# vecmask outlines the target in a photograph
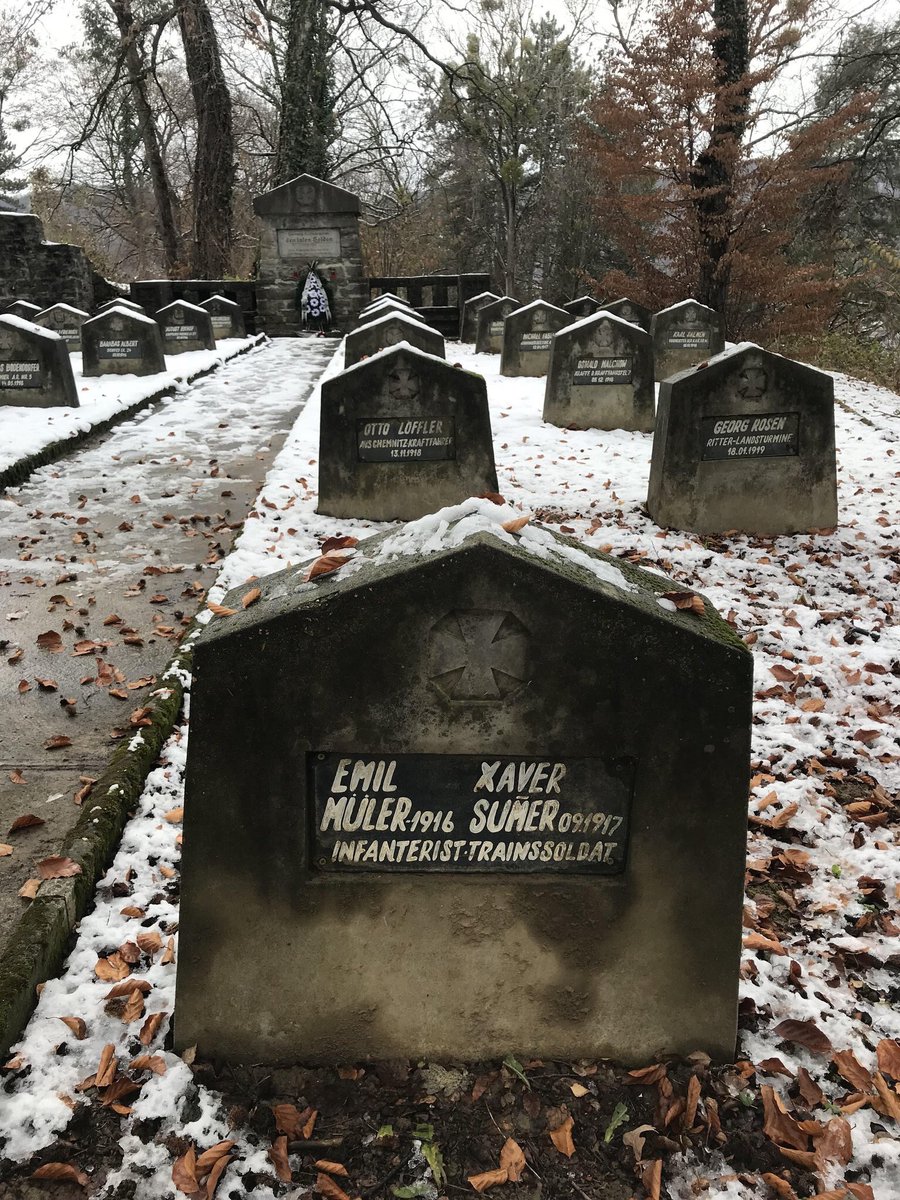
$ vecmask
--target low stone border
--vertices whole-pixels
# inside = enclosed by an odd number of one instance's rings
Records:
[[[21,485],[38,468],[60,460],[81,448],[88,439],[105,433],[125,419],[135,415],[159,400],[175,393],[175,385],[169,385],[83,431],[49,444],[33,454],[18,460],[0,471],[0,493],[10,487]],[[213,372],[268,340],[266,334],[259,334],[227,359],[196,372],[184,381],[189,384]]]

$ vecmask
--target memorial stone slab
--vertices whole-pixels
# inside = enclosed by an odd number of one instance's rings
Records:
[[[0,406],[42,408],[63,406],[78,407],[79,403],[70,357],[65,341],[58,334],[9,312],[0,316]]]
[[[383,303],[377,302],[361,312],[357,320],[357,328],[372,321],[377,320],[386,315],[398,315],[413,318],[421,322],[421,319],[412,307],[404,303],[391,300]]]
[[[462,309],[460,323],[460,341],[471,343],[475,341],[477,329],[477,314],[485,305],[501,298],[488,290],[466,300]]]
[[[25,300],[15,300],[4,309],[4,315],[8,315],[17,316],[28,321],[33,321],[36,316],[42,311],[41,306]]]
[[[431,327],[415,319],[392,312],[365,324],[347,335],[345,342],[345,369],[385,348],[404,342],[419,350],[440,358],[445,358],[445,348],[443,336]]]
[[[654,345],[656,381],[660,381],[707,360],[724,349],[724,320],[718,312],[694,300],[690,299],[657,312],[652,318],[650,330]]]
[[[236,615],[209,622],[194,647],[174,1047],[230,1062],[337,1063],[384,1059],[485,1060],[523,1053],[560,1061],[606,1058],[643,1065],[661,1056],[704,1051],[717,1060],[733,1061],[737,1019],[752,694],[752,654],[709,604],[700,617],[661,598],[677,585],[541,528],[508,534],[498,524],[517,512],[475,501],[361,542],[343,567],[306,584],[306,567],[295,567],[232,591],[223,601]],[[262,594],[248,609],[242,603],[252,585]]]
[[[605,310],[649,332],[653,315],[653,311],[645,306],[631,300],[627,297],[623,297],[603,306]]]
[[[601,311],[566,327],[554,336],[545,392],[543,420],[559,426],[581,429],[618,429],[652,432],[654,425],[655,395],[652,342],[649,334],[641,328],[605,311]]]
[[[656,524],[706,534],[737,530],[766,537],[835,526],[837,511],[833,377],[748,343],[714,357],[706,366],[676,374],[661,385],[646,507]]]
[[[591,296],[585,296],[572,300],[562,305],[563,309],[569,314],[572,320],[579,320],[592,315],[604,307],[601,303]]]
[[[504,296],[497,300],[489,302],[480,309],[476,315],[476,353],[501,353],[505,317],[520,307],[520,302],[512,296]]]
[[[214,337],[218,339],[233,338],[242,338],[246,337],[246,332],[243,312],[240,305],[224,296],[215,295],[201,302],[200,306],[209,313]]]
[[[165,354],[176,354],[198,350],[214,350],[216,345],[209,311],[198,305],[194,305],[182,300],[177,300],[161,308],[155,315],[162,334]]]
[[[80,333],[81,325],[89,318],[89,314],[85,311],[63,303],[58,303],[38,313],[34,318],[34,323],[51,330],[64,339],[70,352],[81,352],[81,338]]]
[[[96,316],[114,307],[125,307],[142,314],[146,315],[146,310],[143,306],[128,298],[121,297],[107,301],[99,306],[96,311]]]
[[[360,316],[380,310],[386,306],[390,308],[400,308],[414,315],[417,312],[409,302],[391,294],[385,294],[378,297],[364,307],[360,312]]]
[[[505,318],[501,355],[500,374],[506,376],[543,376],[547,373],[554,334],[572,322],[572,316],[564,310],[539,299],[513,311]]]
[[[438,507],[459,503],[471,496],[498,491],[485,379],[403,344],[380,352],[323,383],[321,399],[318,512],[332,516],[379,520],[412,520]]]
[[[84,376],[97,376],[105,374],[132,374],[141,376],[156,374],[166,370],[162,336],[158,324],[150,317],[126,307],[116,307],[85,321],[81,328]]]
[[[372,297],[371,303],[365,306],[369,307],[373,304],[384,301],[392,300],[402,304],[408,304],[408,300],[391,291],[380,292],[377,296]]]

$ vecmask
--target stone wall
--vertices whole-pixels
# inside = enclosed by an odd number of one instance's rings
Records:
[[[24,299],[45,307],[62,302],[87,310],[113,295],[113,289],[93,269],[83,250],[76,246],[45,242],[42,223],[36,215],[24,213],[0,213],[0,307],[4,307],[15,299]]]

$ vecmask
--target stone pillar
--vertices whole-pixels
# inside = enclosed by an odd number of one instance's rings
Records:
[[[254,210],[260,219],[260,244],[257,274],[257,303],[260,329],[273,336],[291,336],[301,329],[300,313],[296,303],[297,284],[307,275],[310,264],[314,262],[328,292],[334,327],[348,329],[368,299],[368,286],[363,274],[359,226],[360,203],[356,195],[309,175],[302,175],[254,199]]]

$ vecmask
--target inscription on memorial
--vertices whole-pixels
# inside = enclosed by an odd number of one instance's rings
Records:
[[[635,764],[631,759],[574,758],[562,760],[474,755],[402,754],[391,756],[314,753],[309,756],[315,824],[311,841],[313,865],[323,871],[559,872],[612,875],[624,872]]]
[[[214,334],[218,337],[224,337],[231,336],[232,330],[232,319],[230,315],[225,314],[219,315],[213,314],[211,317],[211,323]]]
[[[712,416],[701,421],[702,460],[716,460],[795,456],[799,454],[799,413],[771,413],[762,415]]]
[[[36,361],[6,361],[0,363],[0,388],[37,388],[42,386],[42,375],[40,363]]]
[[[364,418],[357,421],[358,460],[364,462],[387,462],[438,461],[455,459],[456,453],[455,420],[451,417],[413,419],[389,417],[376,419]]]
[[[628,384],[632,382],[633,364],[633,355],[624,356],[596,357],[581,357],[577,359],[573,377],[574,386],[594,386]]]
[[[521,349],[524,351],[549,351],[551,347],[553,335],[551,331],[539,331],[535,332],[526,332],[522,334],[521,341]]]
[[[490,336],[499,336],[503,334],[504,330],[504,320],[494,321],[489,323],[489,332]]]
[[[193,324],[167,324],[164,330],[166,338],[175,341],[185,341],[197,339],[202,337],[198,327]]]
[[[341,259],[341,235],[339,229],[310,229],[304,230],[280,229],[276,231],[278,255],[282,258],[308,258]]]
[[[710,331],[702,328],[683,328],[673,327],[666,332],[666,344],[669,348],[686,350],[705,349],[710,348]]]
[[[99,358],[120,360],[125,359],[138,359],[142,357],[141,345],[139,339],[100,339],[97,344],[97,353]]]

